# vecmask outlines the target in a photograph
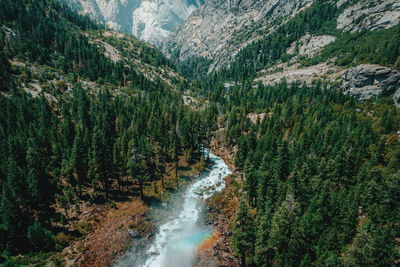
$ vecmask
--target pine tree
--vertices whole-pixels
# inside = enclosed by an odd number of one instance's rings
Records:
[[[127,163],[127,167],[129,175],[138,182],[140,191],[140,195],[141,199],[144,199],[144,191],[143,187],[144,183],[147,179],[145,171],[146,167],[145,159],[143,155],[141,154],[140,147],[137,145],[132,141],[130,143],[130,150],[129,157]]]
[[[179,189],[179,179],[178,174],[179,162],[179,158],[180,146],[177,133],[174,131],[173,130],[172,137],[172,156],[174,164],[175,173],[176,181],[177,188]]]
[[[232,237],[234,249],[236,254],[240,257],[241,261],[241,266],[245,267],[246,263],[246,257],[250,257],[253,255],[254,249],[255,238],[254,233],[254,222],[251,214],[250,213],[248,204],[244,200],[240,200],[239,206],[237,214],[235,219],[235,223],[233,229],[233,237]]]
[[[7,252],[14,253],[28,249],[26,236],[25,236],[27,228],[31,219],[25,211],[24,211],[22,206],[24,198],[22,187],[20,183],[21,171],[12,157],[8,159],[7,177],[2,189],[1,210],[1,227],[6,235],[4,238],[6,243],[3,246]]]
[[[270,231],[269,236],[268,246],[275,251],[274,259],[277,264],[282,265],[287,264],[287,257],[286,252],[290,249],[289,245],[298,219],[300,208],[299,204],[294,199],[294,195],[288,194],[286,198],[282,203],[279,208],[275,213],[272,219]]]

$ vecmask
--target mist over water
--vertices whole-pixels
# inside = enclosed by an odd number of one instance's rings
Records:
[[[199,223],[204,207],[204,200],[221,191],[225,188],[225,183],[224,178],[232,173],[223,160],[210,152],[210,158],[213,163],[210,171],[202,176],[187,188],[182,197],[176,199],[173,204],[175,208],[168,216],[167,221],[160,225],[159,229],[153,241],[147,249],[145,253],[133,250],[115,266],[119,267],[124,266],[149,267],[189,267],[193,265],[196,249],[201,243],[212,235],[212,229],[208,229]]]

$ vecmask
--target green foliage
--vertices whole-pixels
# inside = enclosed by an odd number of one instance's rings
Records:
[[[55,0],[42,0],[14,1],[0,0],[0,24],[8,27],[16,34],[6,37],[1,28],[0,41],[0,60],[1,66],[0,75],[6,79],[1,79],[0,90],[6,90],[5,85],[10,83],[9,78],[11,71],[7,60],[16,57],[21,60],[53,67],[76,77],[81,77],[102,83],[110,83],[124,86],[129,80],[141,89],[150,89],[158,82],[151,82],[138,71],[133,61],[133,57],[139,57],[142,62],[156,66],[173,66],[157,49],[137,40],[117,40],[111,37],[106,38],[102,36],[102,28],[87,17],[79,15],[71,10],[66,6]],[[112,45],[122,49],[124,58],[125,59],[115,62],[104,55],[104,47],[92,40],[100,37],[106,40]],[[134,44],[134,49],[127,48]],[[7,41],[12,44],[5,45]]]
[[[6,49],[5,41],[5,37],[4,37],[2,32],[0,32],[0,91],[6,91],[10,85],[11,81],[10,75],[11,71],[11,67],[9,62],[8,57],[9,56]]]
[[[340,66],[350,66],[365,63],[370,63],[383,65],[400,69],[400,64],[395,65],[400,55],[400,25],[398,25],[387,29],[367,32],[349,33],[341,33],[336,40],[325,48],[318,56],[306,60],[304,64],[309,65],[315,64],[326,60],[330,58],[337,57],[336,62],[335,63]]]
[[[183,105],[180,94],[164,88],[138,94],[129,94],[122,96],[113,96],[106,88],[93,97],[78,86],[73,91],[72,95],[66,94],[59,99],[59,111],[52,110],[44,97],[33,99],[24,94],[15,92],[11,97],[0,96],[0,175],[0,185],[2,192],[0,212],[1,250],[11,254],[41,250],[49,250],[55,245],[50,241],[52,229],[51,221],[59,217],[51,207],[58,201],[66,218],[68,218],[68,205],[74,204],[78,200],[108,200],[114,179],[121,182],[121,177],[132,176],[142,188],[146,181],[156,181],[162,179],[167,162],[176,161],[183,151],[190,151],[190,160],[200,160],[201,149],[208,124],[202,118],[199,111],[194,111]],[[40,235],[49,246],[42,245]],[[119,185],[119,191],[124,189]]]
[[[220,110],[226,115],[225,129],[228,145],[238,146],[235,164],[244,171],[245,182],[243,188],[249,204],[255,211],[256,228],[251,222],[245,230],[242,223],[235,226],[234,243],[239,256],[246,255],[247,262],[253,262],[260,266],[339,266],[390,266],[396,259],[396,236],[399,232],[400,209],[396,206],[399,196],[395,192],[400,180],[397,170],[400,140],[395,134],[399,111],[392,106],[384,104],[375,104],[373,117],[364,116],[369,112],[367,106],[359,104],[352,98],[344,95],[339,91],[317,83],[310,88],[294,84],[251,88],[246,85],[234,87],[229,90],[216,92],[210,99],[223,99]],[[263,112],[269,115],[259,124],[250,123],[246,115],[253,112]],[[255,248],[243,250],[248,241],[250,236],[255,236]],[[239,207],[237,224],[246,213],[244,207]],[[382,239],[388,240],[384,245]]]
[[[235,221],[235,224],[233,228],[233,245],[238,256],[241,258],[242,266],[244,266],[246,261],[246,256],[253,254],[255,237],[254,234],[254,223],[250,214],[249,208],[246,202],[242,200],[239,205],[239,206]]]
[[[73,71],[96,81],[100,76],[108,81],[113,82],[121,80],[122,74],[122,70],[121,66],[116,65],[99,52],[96,48],[90,45],[87,38],[81,31],[89,29],[98,29],[97,25],[86,17],[80,16],[70,10],[56,1],[33,0],[25,1],[15,1],[11,2],[4,0],[0,2],[0,23],[8,26],[17,33],[19,40],[14,40],[14,44],[10,50],[13,56],[19,56],[40,64],[51,64],[67,72]],[[56,66],[53,58],[57,56],[58,60]],[[120,73],[113,75],[115,71]]]
[[[198,57],[194,58],[190,58],[183,61],[179,61],[177,64],[177,70],[181,73],[182,73],[184,77],[187,77],[193,79],[197,79],[201,77],[202,75],[206,74],[212,62],[212,60],[204,57]]]
[[[28,227],[27,232],[27,236],[30,241],[32,249],[35,251],[39,251],[43,252],[53,250],[55,245],[55,240],[53,235],[51,232],[41,225],[41,223],[37,221],[35,221],[32,225]]]
[[[240,81],[256,77],[256,73],[262,69],[279,61],[285,61],[289,60],[291,56],[286,53],[287,48],[295,41],[307,33],[316,34],[336,34],[336,19],[338,12],[335,3],[317,0],[313,3],[311,7],[303,11],[287,23],[279,26],[277,30],[258,41],[252,43],[241,50],[229,67],[218,72],[217,75],[218,79]]]
[[[396,132],[400,123],[400,112],[382,99],[374,103],[361,104],[326,84],[316,83],[309,87],[299,84],[254,87],[253,79],[258,71],[277,62],[290,59],[286,52],[288,46],[306,33],[338,35],[338,40],[325,48],[319,58],[310,59],[309,64],[340,54],[337,65],[348,65],[366,62],[394,65],[399,55],[399,26],[371,33],[339,34],[334,28],[338,9],[334,2],[318,1],[269,35],[243,49],[229,68],[204,77],[211,61],[203,58],[190,59],[177,68],[183,73],[196,80],[209,104],[203,111],[184,106],[181,94],[145,77],[131,61],[138,59],[153,66],[174,67],[157,50],[142,43],[136,44],[141,54],[122,48],[124,60],[116,64],[103,55],[103,50],[89,41],[93,34],[118,48],[130,44],[130,39],[119,40],[101,35],[101,28],[85,17],[79,16],[54,0],[0,1],[0,25],[5,25],[17,33],[13,38],[0,34],[0,91],[10,91],[6,95],[0,94],[0,250],[3,258],[21,253],[48,251],[55,249],[55,223],[68,221],[68,206],[86,200],[90,203],[109,200],[111,194],[124,191],[123,180],[128,176],[139,186],[141,198],[145,199],[143,187],[149,183],[163,179],[167,163],[174,163],[175,173],[178,179],[178,164],[182,154],[188,162],[202,159],[201,148],[210,144],[211,132],[224,127],[227,146],[237,147],[235,165],[244,173],[243,198],[238,209],[233,231],[233,246],[243,265],[247,263],[261,266],[390,266],[397,260],[396,239],[399,233],[400,145]],[[121,85],[126,89],[115,93],[105,86],[98,92],[87,93],[78,83],[73,85],[72,94],[66,93],[66,84],[58,83],[56,88],[60,93],[56,104],[51,105],[43,96],[32,98],[14,89],[10,61],[13,57],[54,67],[78,77]],[[246,115],[265,112],[265,119],[254,124]],[[57,247],[68,244],[69,239],[59,235]],[[27,70],[20,77],[28,82],[32,73]],[[79,225],[82,233],[90,229],[89,224]],[[53,79],[49,73],[42,75],[41,80]],[[53,208],[56,204],[62,208],[58,215]],[[185,89],[191,84],[182,82],[180,88]],[[234,81],[228,86],[222,84],[225,80]]]

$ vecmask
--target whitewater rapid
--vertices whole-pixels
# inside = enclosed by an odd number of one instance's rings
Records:
[[[209,230],[203,228],[197,224],[203,209],[204,200],[210,197],[217,192],[221,192],[225,187],[225,183],[224,178],[230,174],[230,170],[223,160],[210,152],[210,158],[213,162],[210,173],[188,187],[183,197],[184,200],[181,212],[164,224],[160,226],[158,233],[155,238],[153,243],[146,253],[148,257],[143,267],[160,267],[179,266],[181,267],[192,266],[196,248],[202,241],[210,235]]]
[[[224,178],[229,175],[231,171],[222,159],[210,152],[210,158],[212,163],[210,171],[201,176],[193,184],[189,185],[183,195],[183,203],[176,213],[171,215],[165,223],[161,225],[152,243],[148,248],[145,254],[145,258],[142,264],[135,264],[124,262],[130,266],[157,267],[170,267],[174,266],[185,267],[193,266],[196,249],[200,244],[212,234],[210,229],[207,229],[199,223],[204,206],[204,200],[221,191],[225,188],[225,183]]]

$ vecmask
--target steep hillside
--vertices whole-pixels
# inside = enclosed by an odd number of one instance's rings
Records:
[[[236,52],[226,46],[220,46],[221,50],[216,49],[212,51],[221,51],[211,57],[190,57],[181,61],[180,68],[183,72],[194,77],[209,72],[205,84],[209,87],[212,82],[219,81],[228,87],[238,82],[249,81],[261,82],[267,85],[279,83],[283,80],[290,82],[300,81],[310,84],[316,80],[325,80],[343,85],[344,91],[359,96],[363,99],[395,93],[399,88],[400,81],[398,72],[400,59],[400,28],[397,14],[400,12],[400,7],[397,1],[372,1],[365,5],[361,5],[364,1],[315,1],[284,20],[277,20],[269,33],[250,31],[258,37],[254,39],[247,37],[241,43]],[[207,36],[205,40],[213,40],[213,37],[224,38],[228,36],[225,32],[220,34]],[[363,71],[357,71],[357,66],[364,63]],[[397,105],[400,92],[395,94],[394,99]],[[193,47],[186,51],[201,51],[201,45],[198,50]],[[346,77],[350,77],[357,82],[349,83]],[[349,10],[353,10],[351,18],[344,19],[349,14]],[[177,59],[182,50],[177,49]],[[373,71],[380,68],[383,73]],[[344,24],[353,26],[345,29]],[[218,65],[218,70],[210,73]],[[217,56],[221,52],[224,56]],[[219,59],[225,62],[220,64]],[[203,10],[207,5],[198,10]]]
[[[293,16],[300,10],[310,4],[313,0],[286,0],[282,1],[272,0],[254,0],[234,1],[208,0],[205,4],[196,11],[185,24],[176,30],[166,42],[164,49],[174,57],[182,61],[187,60],[193,57],[203,57],[212,59],[211,65],[208,71],[212,71],[226,64],[233,59],[239,50],[252,42],[273,31],[280,22],[289,17]]]
[[[54,1],[49,2],[37,0],[27,2],[26,7],[36,4],[43,9],[42,14],[35,9],[28,9],[17,3],[11,4],[2,1],[1,42],[3,63],[2,68],[2,91],[11,90],[16,85],[37,96],[41,91],[54,95],[70,90],[77,82],[85,88],[98,89],[105,85],[121,89],[128,88],[149,90],[158,86],[163,86],[176,89],[178,85],[185,80],[175,72],[171,63],[155,48],[131,36],[103,29],[85,17],[77,16],[68,9]],[[23,20],[17,19],[19,14],[27,19]],[[32,22],[35,27],[31,28]]]
[[[169,34],[178,25],[184,22],[190,15],[194,11],[202,4],[203,0],[165,0],[161,1],[147,0],[114,0],[110,1],[102,0],[59,0],[64,2],[81,13],[86,14],[97,21],[112,29],[123,32],[132,34],[137,37],[148,42],[159,45]]]
[[[263,1],[252,0],[238,1],[229,1],[209,0],[195,12],[185,24],[172,34],[165,44],[165,51],[173,57],[182,61],[193,62],[199,57],[209,59],[209,72],[228,65],[242,49],[257,40],[261,40],[271,34],[289,19],[295,16],[300,11],[308,8],[314,1],[293,0],[277,1],[273,0]],[[337,11],[334,11],[332,21],[339,32],[358,32],[364,30],[373,30],[384,29],[394,26],[399,23],[400,5],[396,0],[374,1],[345,0],[341,1],[324,1],[324,3],[337,5]]]

